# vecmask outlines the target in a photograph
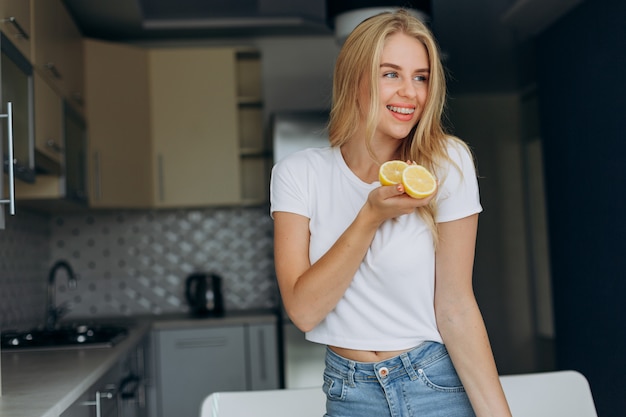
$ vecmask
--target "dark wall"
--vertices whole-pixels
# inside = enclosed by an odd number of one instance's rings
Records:
[[[555,316],[556,358],[558,369],[577,369],[588,378],[595,398],[599,416],[618,416],[626,410],[626,390],[622,382],[626,371],[626,74],[626,2],[622,0],[586,0],[536,38],[538,87],[542,138],[544,146],[546,183]]]

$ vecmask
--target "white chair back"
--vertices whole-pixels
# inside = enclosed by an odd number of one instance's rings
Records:
[[[548,372],[501,376],[500,379],[511,410],[514,417],[598,417],[589,384],[585,377],[577,371],[558,371],[556,372]]]
[[[325,412],[325,396],[320,387],[310,388],[287,389],[235,392],[221,392],[213,393],[204,400],[201,409],[201,417],[322,417]]]
[[[514,417],[598,417],[588,382],[582,374],[574,371],[552,372],[500,376],[501,382]],[[204,400],[201,409],[201,417],[322,417],[325,412],[325,396],[320,387],[310,388],[213,393]]]

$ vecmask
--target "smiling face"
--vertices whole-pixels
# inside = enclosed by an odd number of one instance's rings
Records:
[[[376,103],[378,115],[377,126],[373,140],[405,139],[411,130],[419,121],[425,106],[428,94],[429,76],[429,60],[426,48],[419,40],[401,33],[397,33],[388,37],[385,41],[376,77],[378,92],[378,102]],[[361,90],[361,105],[369,103],[369,90],[365,81]]]

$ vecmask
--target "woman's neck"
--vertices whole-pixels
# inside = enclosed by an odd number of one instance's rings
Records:
[[[378,180],[378,173],[380,165],[384,162],[393,159],[397,159],[398,149],[389,146],[381,147],[372,146],[373,156],[368,150],[364,141],[359,141],[352,139],[341,146],[341,152],[346,164],[355,175],[363,181],[367,183],[371,183]]]

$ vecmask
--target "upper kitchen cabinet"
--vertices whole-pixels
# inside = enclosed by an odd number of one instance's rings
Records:
[[[91,173],[96,179],[91,201],[93,207],[130,208],[138,207],[155,208],[191,207],[246,204],[266,201],[265,182],[264,164],[260,169],[258,159],[263,153],[262,127],[259,54],[230,47],[159,47],[145,48],[88,40],[85,44],[86,104],[92,148]],[[254,76],[250,79],[241,76],[246,71]],[[108,159],[115,162],[108,168],[104,167]],[[254,59],[246,64],[240,61]]]
[[[241,175],[239,155],[235,52],[232,48],[170,48],[150,50],[150,61],[151,122],[154,165],[154,191],[156,207],[204,206],[208,205],[235,204],[241,202]]]
[[[0,30],[4,33],[23,55],[29,60],[31,59],[31,5],[29,0],[0,0]]]
[[[63,161],[64,146],[63,142],[63,100],[61,96],[54,91],[46,81],[44,81],[39,73],[35,73],[34,77],[35,129],[35,148],[37,152],[35,156],[37,166],[46,165],[61,165]]]
[[[35,177],[34,160],[33,109],[33,73],[31,65],[21,52],[12,44],[4,33],[0,31],[0,162],[0,229],[4,223],[4,205],[8,205],[10,214],[15,214],[15,196],[14,192],[16,180],[33,182]]]
[[[92,208],[146,208],[152,206],[152,168],[150,127],[149,86],[149,60],[148,51],[142,48],[87,39],[84,44],[85,48],[86,112],[89,129],[88,163],[89,175],[89,203]]]
[[[263,100],[261,76],[261,56],[258,50],[251,49],[239,49],[236,54],[236,69],[237,81],[236,88],[238,108],[238,132],[241,168],[242,203],[254,205],[266,202],[268,197],[269,171],[271,167],[271,156],[269,152],[265,132],[263,126]]]
[[[60,0],[31,0],[32,10],[32,24],[33,38],[32,61],[36,70],[59,91],[62,96],[79,112],[83,113],[84,89],[82,35],[66,8]]]
[[[62,198],[63,194],[61,177],[64,163],[63,100],[41,77],[38,73],[34,73],[34,110],[35,162],[38,172],[32,183],[16,182],[15,187],[16,197],[21,200]]]

